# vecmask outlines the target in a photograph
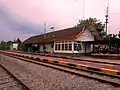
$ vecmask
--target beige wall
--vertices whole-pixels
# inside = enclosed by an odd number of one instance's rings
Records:
[[[45,44],[46,48],[46,51],[52,53],[53,53],[54,49],[53,47],[52,49],[52,44]]]
[[[41,45],[43,44],[39,45],[39,51],[43,52],[43,45]]]
[[[53,43],[49,44],[45,44],[46,49],[44,50],[47,52],[48,52],[52,53],[54,50],[51,46],[52,44]],[[42,44],[40,45],[39,46],[39,51],[43,52],[43,44]]]

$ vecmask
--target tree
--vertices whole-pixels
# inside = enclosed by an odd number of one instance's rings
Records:
[[[9,50],[10,48],[10,44],[7,43],[3,41],[1,41],[0,46],[0,50]]]
[[[80,20],[78,26],[85,27],[86,28],[91,25],[94,25],[97,30],[102,38],[104,38],[106,36],[106,32],[104,31],[105,25],[106,24],[104,24],[99,20],[98,20],[95,18],[91,18],[84,20]]]
[[[118,34],[119,40],[120,38],[120,30]]]
[[[21,42],[21,41],[18,37],[17,40],[15,42],[20,44]]]

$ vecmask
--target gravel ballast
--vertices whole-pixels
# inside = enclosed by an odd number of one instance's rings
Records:
[[[79,75],[74,75],[69,73],[61,72],[63,71],[55,70],[55,69],[43,66],[34,64],[32,63],[27,62],[16,59],[11,58],[3,55],[0,55],[1,58],[0,63],[1,64],[6,68],[10,70],[12,72],[20,79],[32,89],[30,90],[120,90],[120,88],[118,87],[114,87],[111,85],[104,83],[99,82],[95,80],[90,79],[83,77],[77,76]]]
[[[4,71],[3,67],[0,66],[0,90],[27,90],[21,83],[12,76],[5,70]]]

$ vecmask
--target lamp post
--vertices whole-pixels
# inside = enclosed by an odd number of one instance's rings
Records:
[[[54,43],[53,41],[51,48],[52,46],[53,50],[51,53],[54,53],[54,47],[55,49],[54,44]],[[54,32],[54,28],[53,25],[50,29]],[[55,36],[54,37],[54,33],[52,36],[53,40]]]

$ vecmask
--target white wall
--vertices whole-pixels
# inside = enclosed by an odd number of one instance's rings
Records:
[[[85,30],[85,31],[81,36],[74,40],[77,41],[94,41],[94,37],[88,29]]]
[[[71,51],[64,51],[60,50],[58,51],[56,50],[53,52],[58,53],[74,53]]]
[[[10,46],[11,50],[18,50],[18,43],[14,43]]]
[[[81,52],[75,51],[75,53],[85,53],[85,42],[88,41],[94,41],[94,37],[90,31],[91,30],[86,29],[84,33],[79,37],[76,39],[74,40],[77,41],[82,41],[82,48]],[[91,51],[91,44],[88,44],[87,42],[86,47],[86,53],[92,52]]]

